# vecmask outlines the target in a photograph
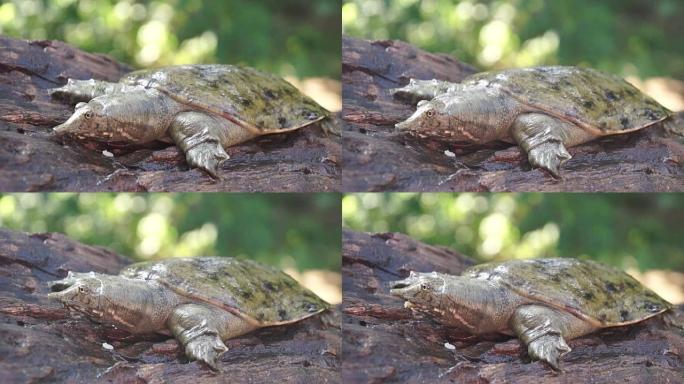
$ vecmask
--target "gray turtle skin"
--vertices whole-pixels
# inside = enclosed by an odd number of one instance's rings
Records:
[[[565,66],[549,66],[513,69],[475,74],[458,83],[435,80],[411,80],[407,86],[392,90],[393,96],[418,104],[415,113],[406,120],[395,125],[397,129],[422,137],[430,137],[456,142],[481,144],[497,140],[518,144],[527,154],[531,166],[545,169],[555,177],[560,177],[559,167],[571,157],[566,147],[574,146],[602,136],[626,133],[651,126],[670,117],[673,113],[619,77],[589,68]]]
[[[175,336],[189,359],[202,361],[214,370],[218,370],[217,358],[228,349],[223,341],[264,327],[290,324],[317,314],[329,308],[329,304],[279,270],[252,261],[223,257],[169,258],[163,261],[138,263],[127,267],[117,276],[92,272],[86,273],[69,272],[66,278],[49,283],[49,298],[62,302],[64,306],[84,314],[96,322],[113,325],[134,334],[158,333]]]
[[[230,157],[223,149],[262,135],[291,131],[319,122],[323,131],[338,134],[336,126],[332,123],[329,112],[281,78],[252,68],[227,65],[184,65],[128,73],[117,83],[95,80],[79,80],[69,79],[66,85],[49,90],[50,95],[76,104],[75,112],[66,122],[53,128],[56,135],[67,135],[114,144],[142,144],[154,141],[173,142],[183,151],[190,166],[200,168],[216,178],[219,164]]]
[[[529,356],[534,360],[544,361],[556,370],[560,370],[559,358],[571,350],[566,341],[608,327],[622,326],[642,321],[670,309],[672,305],[622,271],[596,262],[565,258],[551,258],[484,264],[469,268],[460,276],[434,272],[428,273],[411,272],[409,278],[390,283],[390,293],[405,300],[405,307],[430,316],[441,323],[475,335],[497,333],[516,336],[527,348]]]

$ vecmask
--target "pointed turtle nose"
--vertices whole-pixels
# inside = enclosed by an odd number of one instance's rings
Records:
[[[67,122],[64,123],[53,127],[52,131],[57,134],[64,133],[68,132],[70,125],[67,120]]]
[[[59,134],[78,131],[84,119],[85,118],[90,117],[90,109],[85,106],[81,105],[68,119],[68,120],[61,124],[53,127],[53,133]]]
[[[60,292],[50,292],[52,293],[48,293],[47,296],[49,299],[56,300],[60,298],[61,297]]]
[[[401,131],[404,131],[408,129],[409,127],[409,125],[407,121],[402,121],[404,122],[400,122],[396,124],[395,123],[395,128]]]

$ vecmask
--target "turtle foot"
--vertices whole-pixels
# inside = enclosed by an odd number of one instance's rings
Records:
[[[217,335],[204,334],[196,337],[188,342],[185,347],[185,355],[191,360],[202,361],[215,371],[219,371],[220,370],[217,363],[219,356],[228,350],[226,346]]]
[[[571,349],[560,335],[544,335],[529,343],[528,348],[528,355],[534,360],[540,360],[546,362],[555,370],[560,371],[559,358],[563,355],[571,351]]]
[[[186,156],[189,166],[202,169],[215,179],[219,179],[218,170],[219,165],[224,161],[230,158],[218,141],[208,141],[207,142],[203,142],[187,150]]]
[[[560,178],[560,173],[559,169],[562,164],[571,158],[570,154],[564,146],[562,142],[558,141],[548,141],[543,143],[542,143],[529,150],[528,156],[530,164],[535,168],[539,167],[545,169],[549,172],[556,178]]]

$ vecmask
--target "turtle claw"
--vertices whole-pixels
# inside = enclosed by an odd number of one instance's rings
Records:
[[[217,335],[205,335],[198,336],[186,343],[185,350],[186,356],[191,360],[201,361],[209,366],[213,371],[220,371],[218,364],[218,359],[221,354],[225,353],[228,349],[226,346]]]
[[[218,168],[222,162],[230,158],[219,142],[210,141],[208,142],[203,142],[187,150],[186,157],[188,164],[192,167],[199,168],[205,171],[214,179],[220,179],[218,172]]]
[[[561,165],[572,157],[561,141],[549,141],[540,144],[529,150],[528,156],[530,164],[535,168],[541,168],[545,169],[549,172],[556,178],[560,178],[560,173],[559,169]]]
[[[539,360],[548,363],[554,370],[561,371],[559,360],[561,356],[571,351],[571,349],[560,335],[545,335],[538,338],[529,343],[528,348],[528,355],[534,360]]]

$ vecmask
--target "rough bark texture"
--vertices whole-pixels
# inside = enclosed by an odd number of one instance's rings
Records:
[[[408,84],[409,78],[428,79],[434,78],[456,82],[476,72],[475,68],[446,55],[428,53],[401,41],[370,41],[343,37],[343,175],[342,187],[344,191],[684,191],[684,113],[680,113],[672,132],[666,132],[661,126],[628,134],[604,138],[569,149],[573,157],[561,169],[563,180],[556,180],[544,171],[531,169],[526,156],[514,145],[499,143],[483,146],[455,147],[449,143],[425,141],[394,133],[393,125],[409,116],[416,108],[391,96],[388,90]],[[445,150],[451,151],[456,157],[446,156]]]
[[[27,234],[0,230],[0,356],[0,383],[68,382],[73,383],[107,382],[112,383],[155,383],[166,382],[189,383],[246,383],[269,382],[292,383],[334,383],[340,381],[340,311],[336,309],[289,326],[265,328],[226,343],[230,350],[220,358],[221,373],[215,373],[198,362],[188,363],[175,340],[162,336],[135,337],[72,315],[59,304],[48,300],[46,282],[64,277],[68,271],[95,271],[115,274],[130,261],[106,249],[81,244],[60,234]],[[111,351],[104,348],[103,342],[115,347]]]
[[[684,305],[669,313],[632,326],[604,330],[569,342],[572,351],[561,360],[564,373],[556,373],[543,363],[530,361],[517,339],[503,337],[473,338],[438,324],[428,318],[415,318],[403,305],[402,300],[389,295],[388,282],[408,276],[409,271],[435,271],[458,274],[474,263],[469,258],[446,248],[427,245],[397,233],[372,234],[344,231],[343,236],[343,282],[344,298],[342,311],[343,347],[342,377],[344,382],[355,383],[421,382],[446,383],[680,383],[684,369]],[[451,351],[444,343],[457,347]]]
[[[7,191],[289,191],[296,192],[335,191],[340,189],[340,146],[338,136],[325,136],[316,125],[290,133],[265,136],[226,150],[232,158],[224,163],[220,171],[221,180],[216,181],[197,169],[189,170],[184,156],[175,146],[155,145],[144,148],[108,149],[116,156],[112,158],[102,155],[104,147],[74,142],[61,143],[49,138],[48,133],[52,127],[66,120],[73,111],[73,107],[49,97],[47,89],[65,84],[68,78],[83,79],[91,78],[115,81],[132,68],[116,62],[107,56],[85,53],[59,41],[29,41],[0,37],[0,190]]]

